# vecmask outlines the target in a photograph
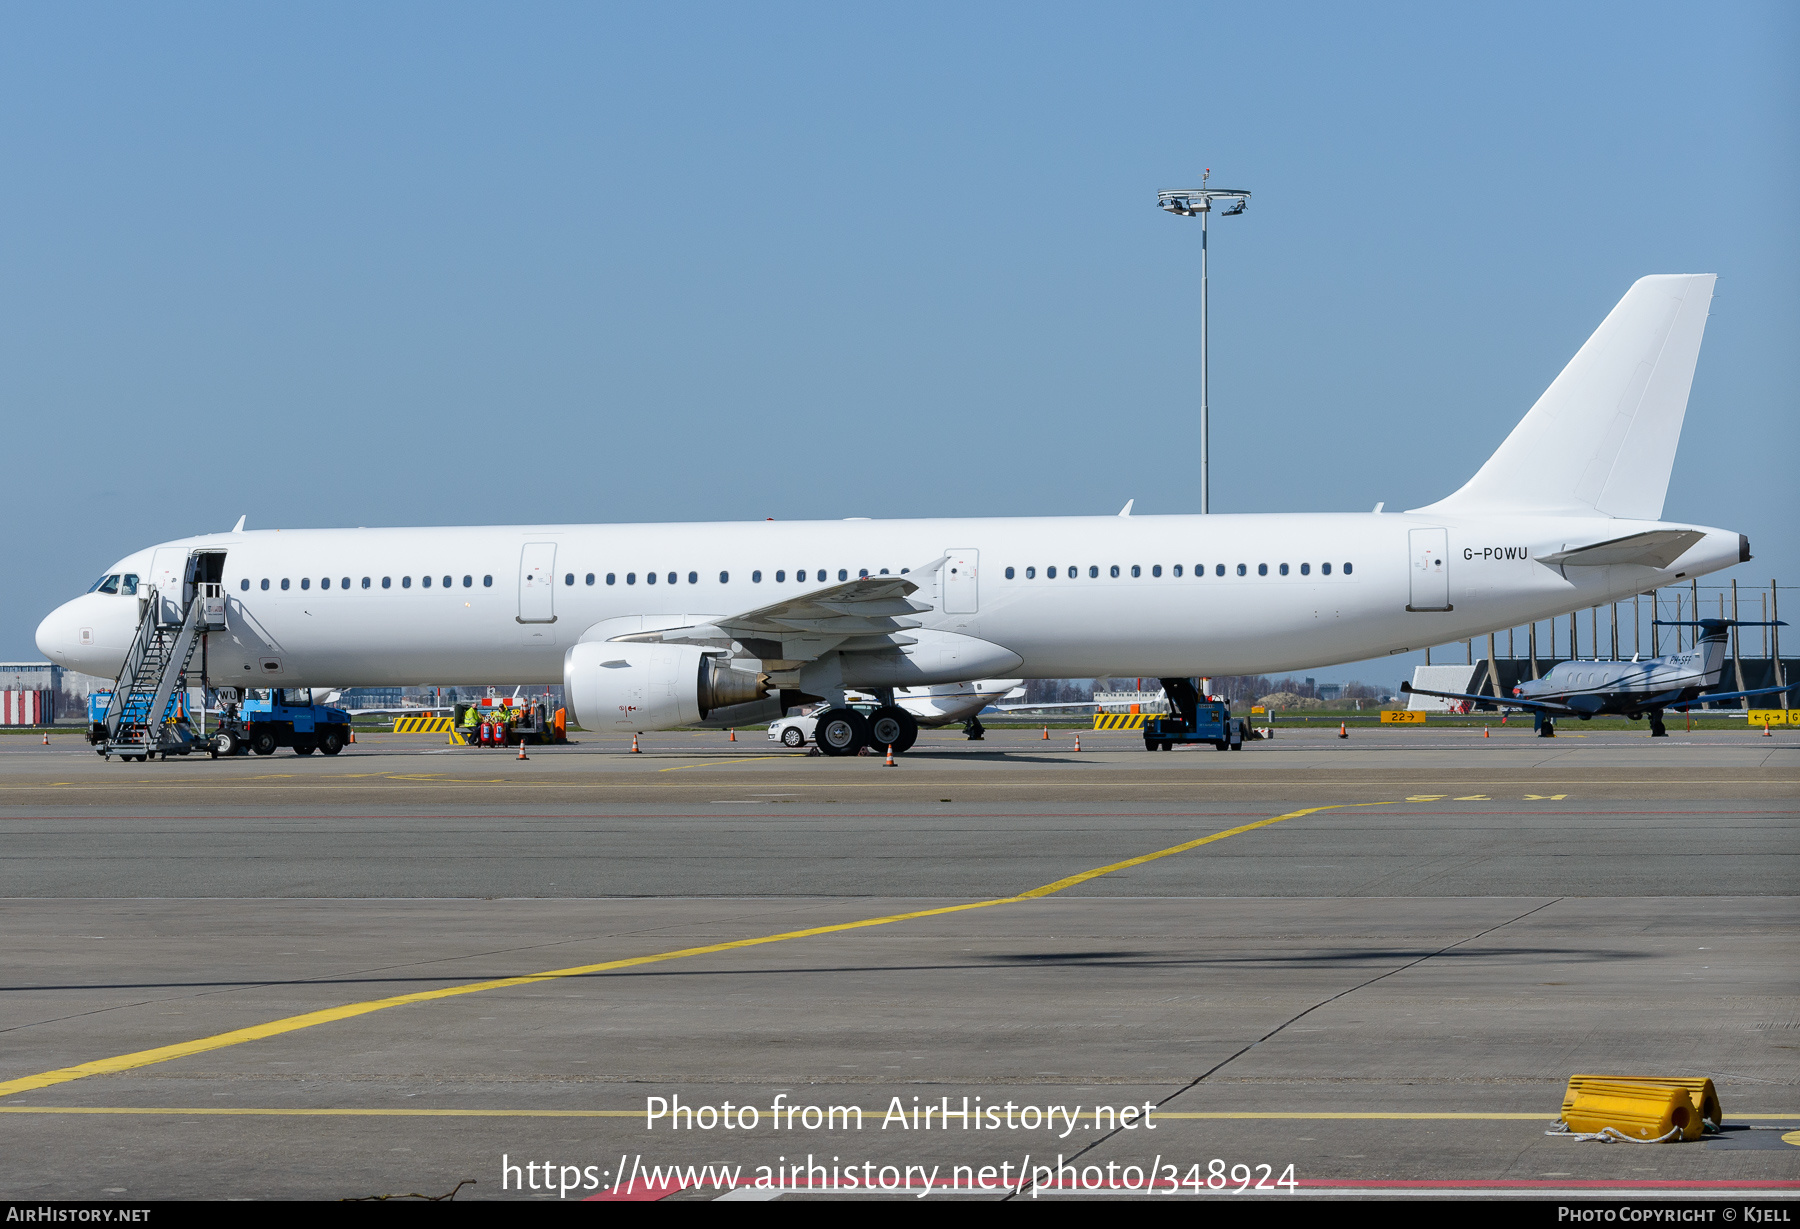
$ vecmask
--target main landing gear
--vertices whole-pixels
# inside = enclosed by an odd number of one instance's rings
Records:
[[[978,716],[972,716],[965,722],[965,737],[971,741],[984,741],[985,727],[980,721]]]
[[[903,753],[915,743],[918,732],[917,721],[911,714],[896,706],[885,705],[876,709],[866,717],[853,709],[845,707],[830,709],[818,717],[814,732],[815,743],[823,754],[830,756],[849,756],[858,754],[865,746],[884,751],[891,746],[896,754]]]
[[[1662,709],[1651,710],[1647,713],[1651,738],[1669,737],[1664,724]]]

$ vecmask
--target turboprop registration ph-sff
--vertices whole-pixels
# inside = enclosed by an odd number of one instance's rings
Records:
[[[492,681],[561,682],[574,718],[588,731],[642,731],[681,726],[741,705],[773,712],[815,697],[841,707],[846,687],[866,692],[979,678],[1272,674],[1436,645],[1622,598],[1748,560],[1748,539],[1734,532],[1660,519],[1715,280],[1712,275],[1665,275],[1638,280],[1480,470],[1446,499],[1405,513],[1134,516],[242,531],[189,538],[143,549],[110,566],[90,592],[61,606],[41,623],[36,642],[50,659],[87,674],[116,675],[148,618],[176,622],[199,592],[214,603],[195,663],[212,686],[382,685]],[[851,754],[868,737],[866,719],[847,709],[849,737],[826,751]]]

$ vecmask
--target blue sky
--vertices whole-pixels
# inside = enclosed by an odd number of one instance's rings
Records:
[[[1791,5],[1167,6],[11,5],[0,11],[0,374],[17,508],[0,611],[0,657],[32,658],[39,617],[131,548],[248,519],[255,526],[1076,513],[1197,509],[1197,227],[1154,209],[1156,190],[1191,183],[1203,167],[1256,193],[1250,213],[1215,226],[1213,280],[1214,511],[1361,510],[1428,503],[1472,474],[1636,276],[1656,271],[1721,274],[1666,515],[1749,532],[1758,558],[1737,573],[1800,583],[1800,526],[1791,497],[1799,362],[1800,8]]]

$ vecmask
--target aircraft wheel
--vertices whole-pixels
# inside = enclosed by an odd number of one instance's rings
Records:
[[[253,751],[260,756],[272,755],[277,749],[277,741],[272,732],[259,732],[253,737],[251,745]]]
[[[790,726],[782,731],[780,742],[790,748],[798,748],[804,745],[806,740],[804,732],[797,726]]]
[[[1167,752],[1172,750],[1172,741],[1162,741],[1160,744],[1160,750]]]
[[[342,734],[336,730],[330,730],[324,734],[318,745],[320,751],[327,756],[335,756],[340,752],[345,744]]]
[[[918,724],[912,714],[897,706],[886,706],[878,709],[868,718],[871,744],[879,751],[891,746],[895,754],[903,754],[913,746],[918,736]]]
[[[868,722],[858,713],[846,707],[828,711],[820,716],[815,727],[815,742],[819,749],[827,756],[852,756],[869,743]]]
[[[236,735],[228,731],[221,731],[214,737],[213,748],[215,757],[220,756],[230,756],[236,754],[240,748],[240,742]]]
[[[1214,747],[1220,751],[1228,751],[1230,745],[1228,741],[1223,739],[1214,740]]]

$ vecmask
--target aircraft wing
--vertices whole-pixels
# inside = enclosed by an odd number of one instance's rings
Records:
[[[774,603],[689,626],[659,628],[615,636],[618,641],[668,641],[730,638],[750,647],[766,660],[810,661],[836,649],[857,650],[913,643],[898,633],[921,624],[910,616],[931,611],[934,607],[911,597],[920,587],[917,581],[931,575],[948,561],[947,555],[904,574],[861,577],[786,597]]]
[[[1778,694],[1800,690],[1800,683],[1783,686],[1726,693],[1711,693],[1703,694],[1680,704],[1672,704],[1667,707],[1677,711],[1686,711],[1700,705],[1727,700]]]
[[[991,705],[996,711],[1007,712],[1026,710],[1082,708],[1094,708],[1096,702],[1092,701],[1085,702],[1063,702],[1034,704],[1026,703]]]
[[[1529,711],[1541,711],[1554,714],[1578,715],[1579,711],[1565,704],[1508,697],[1504,698],[1491,696],[1427,690],[1413,687],[1409,682],[1402,681],[1399,688],[1403,693],[1428,695],[1443,698],[1468,701],[1503,707],[1514,707]]]

